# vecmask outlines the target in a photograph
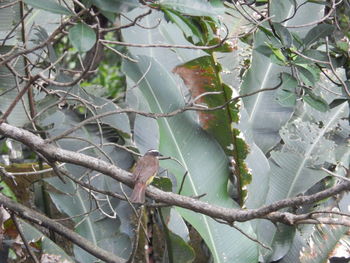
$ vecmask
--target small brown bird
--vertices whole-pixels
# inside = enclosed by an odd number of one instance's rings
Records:
[[[145,203],[145,192],[148,185],[153,181],[154,177],[158,172],[159,166],[159,162],[158,157],[162,155],[156,150],[148,150],[143,156],[139,158],[136,164],[135,168],[133,172],[135,182],[134,189],[130,198],[130,201],[134,203]]]

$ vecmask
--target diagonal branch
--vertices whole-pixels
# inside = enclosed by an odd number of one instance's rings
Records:
[[[259,218],[263,218],[271,220],[275,222],[281,222],[287,224],[297,224],[300,216],[285,212],[276,212],[283,208],[313,203],[346,191],[350,191],[350,182],[346,181],[325,190],[309,196],[302,196],[281,200],[258,209],[232,209],[210,204],[190,197],[180,195],[170,192],[166,192],[152,186],[149,186],[146,193],[150,197],[159,202],[174,205],[200,213],[216,219],[220,219],[230,223],[237,221],[241,222]],[[25,144],[35,151],[41,154],[52,162],[56,161],[69,163],[79,165],[99,172],[127,185],[132,187],[134,183],[132,174],[116,166],[99,159],[83,154],[62,149],[54,145],[48,143],[44,140],[30,132],[23,129],[12,126],[5,123],[0,124],[0,134],[12,138]]]

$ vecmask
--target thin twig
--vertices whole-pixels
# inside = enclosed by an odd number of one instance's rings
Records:
[[[188,171],[186,171],[182,179],[178,193],[180,195],[182,191],[184,184],[186,178],[188,174]]]
[[[326,173],[334,177],[350,182],[350,179],[346,177],[342,176],[332,172],[327,169],[326,169],[323,167],[320,169],[326,172]]]
[[[114,44],[124,46],[132,47],[151,48],[157,47],[158,48],[176,48],[189,49],[204,50],[208,50],[213,49],[219,47],[227,40],[225,39],[221,41],[220,42],[220,43],[214,45],[208,46],[201,46],[187,45],[183,45],[163,44],[142,44],[128,43],[119,41],[109,40],[99,40],[103,43],[110,44]]]
[[[22,240],[27,250],[27,251],[32,259],[35,263],[40,263],[40,262],[37,258],[32,249],[33,249],[29,244],[27,239],[26,238],[24,234],[21,226],[19,221],[14,213],[11,213],[11,217]]]
[[[37,74],[36,76],[35,76],[31,78],[30,79],[24,88],[18,93],[16,97],[12,102],[8,108],[5,112],[0,119],[0,124],[7,120],[8,117],[11,113],[17,104],[18,102],[22,97],[28,90],[31,86],[39,77]]]
[[[131,23],[124,25],[116,27],[110,28],[102,28],[101,31],[102,32],[118,31],[119,30],[133,26],[140,20],[145,17],[151,14],[152,12],[152,10],[150,8],[147,12],[140,15],[136,17],[132,20],[127,18],[126,16],[122,14],[124,17],[130,21],[131,21]]]
[[[250,96],[255,95],[261,92],[270,91],[274,90],[278,88],[282,85],[282,79],[281,82],[276,86],[272,88],[266,88],[242,95],[237,96],[231,99],[222,105],[210,108],[206,108],[195,106],[191,106],[191,105],[180,108],[171,112],[165,113],[155,113],[138,111],[133,109],[118,109],[118,110],[101,113],[86,119],[70,129],[57,136],[47,139],[46,142],[49,143],[59,140],[84,126],[92,121],[108,116],[116,114],[127,113],[134,113],[139,115],[156,119],[158,118],[171,117],[175,116],[186,111],[215,111],[225,107],[232,102],[242,98]]]
[[[329,49],[328,37],[326,37],[326,52],[330,62],[330,66],[333,73],[338,80],[342,85],[345,91],[350,98],[350,92],[346,84],[342,78],[338,76],[338,75],[334,67],[332,61],[331,63],[331,59]]]
[[[0,176],[2,180],[6,178],[12,179],[13,182],[16,187],[17,185],[17,183],[15,179],[16,179],[13,174],[6,171],[5,167],[0,166]]]
[[[105,47],[109,49],[115,53],[123,58],[132,62],[137,63],[138,61],[126,55],[125,55],[121,52],[106,44],[102,42],[100,43]]]
[[[307,56],[296,50],[292,50],[291,52],[296,54],[299,55],[299,56],[311,61],[316,63],[325,64],[329,65],[331,63],[328,61],[323,61],[312,58]]]
[[[264,248],[269,250],[272,251],[272,249],[268,246],[263,243],[257,239],[249,235],[244,231],[233,223],[231,226],[234,228],[249,239],[252,240],[252,241],[257,243]]]
[[[132,252],[129,258],[128,263],[133,263],[134,261],[135,255],[136,257],[137,250],[139,243],[139,237],[140,227],[142,224],[142,218],[143,210],[146,209],[142,206],[141,205],[140,214],[137,218],[138,218],[138,221],[137,226],[135,230],[135,239],[134,239]]]
[[[286,25],[285,27],[290,28],[298,28],[307,27],[319,24],[329,18],[334,11],[337,4],[335,1],[336,0],[331,0],[332,4],[332,5],[329,11],[325,16],[320,19],[319,20],[308,23],[303,24],[299,25],[289,25],[291,26]],[[341,3],[342,0],[340,0]]]
[[[7,4],[0,6],[0,9],[2,9],[10,7],[17,4],[17,3],[21,1],[17,0],[12,2],[11,2]]]

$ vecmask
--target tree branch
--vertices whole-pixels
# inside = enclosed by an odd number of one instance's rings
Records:
[[[309,196],[302,196],[281,200],[266,206],[256,209],[235,209],[222,207],[205,202],[189,197],[180,195],[170,192],[166,192],[152,186],[148,187],[146,192],[149,197],[159,202],[174,205],[200,213],[216,219],[220,219],[230,223],[236,221],[243,222],[258,218],[262,218],[271,220],[275,222],[281,222],[287,224],[295,224],[300,216],[285,212],[277,212],[279,209],[306,204],[310,204],[331,196],[350,190],[350,182],[346,181],[328,189]],[[14,139],[23,143],[44,156],[52,162],[56,161],[69,163],[79,165],[102,173],[109,176],[118,181],[132,187],[134,183],[132,174],[102,160],[82,154],[62,149],[58,147],[48,143],[39,137],[25,130],[4,123],[0,125],[0,134]]]

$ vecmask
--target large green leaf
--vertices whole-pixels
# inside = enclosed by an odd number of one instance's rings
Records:
[[[135,0],[90,0],[92,4],[104,11],[118,13],[124,12],[140,6],[140,5],[139,1]]]
[[[123,38],[126,42],[138,44],[145,44],[164,43],[180,45],[193,45],[187,41],[183,35],[182,31],[173,23],[167,23],[162,12],[151,12],[153,13],[145,17],[142,21],[144,26],[149,27],[146,31],[144,28],[138,27],[127,28],[122,30]],[[179,64],[187,61],[206,54],[200,50],[180,49],[174,49],[176,53],[169,49],[151,48],[144,48],[130,47],[129,50],[134,56],[139,55],[146,55],[154,58],[163,65],[170,71]],[[144,13],[144,9],[137,8],[127,14],[127,18],[134,19]],[[122,17],[122,24],[129,24],[130,21]],[[155,27],[155,21],[161,21],[159,25]]]
[[[166,7],[170,9],[174,9],[182,13],[182,14],[196,16],[213,16],[222,15],[224,12],[223,4],[219,1],[211,1],[216,3],[212,3],[208,1],[196,0],[189,1],[185,0],[161,0],[160,3],[162,7]]]
[[[42,9],[35,8],[26,16],[24,26],[25,26],[25,30],[28,35],[26,44],[27,48],[32,48],[46,41],[49,37],[60,25],[62,21],[62,15],[58,14]],[[55,69],[59,68],[60,64],[56,62],[58,58],[57,59],[56,53],[51,44],[52,43],[48,43],[47,47],[37,50],[27,55],[31,61],[37,61],[36,67],[39,67],[39,65],[47,65],[47,59],[49,59],[52,64],[55,64]],[[72,0],[68,0],[64,2],[71,8],[75,7]],[[50,20],[50,23],[46,22]]]
[[[239,108],[234,101],[221,109],[215,111],[205,112],[199,112],[198,117],[201,127],[216,139],[224,150],[227,156],[233,157],[233,161],[234,174],[237,179],[238,198],[242,206],[245,195],[244,187],[251,182],[251,176],[245,163],[245,159],[248,153],[248,147],[240,136],[240,131],[231,127],[233,123],[238,122],[239,118],[238,114]],[[175,68],[173,72],[181,76],[189,90],[193,99],[208,92],[216,92],[216,94],[204,96],[197,100],[196,103],[205,105],[211,108],[223,105],[233,97],[233,90],[222,82],[220,75],[220,69],[217,65],[214,56],[204,56],[188,62]]]
[[[18,23],[20,19],[20,11],[19,4],[16,4],[6,8],[0,8],[0,37],[2,46],[11,46],[15,45],[20,38],[19,29],[17,28],[10,34],[11,31],[14,25]],[[6,1],[1,1],[0,6],[6,5],[15,1],[11,0],[4,0]]]
[[[128,114],[122,113],[120,114],[112,115],[101,118],[100,120],[103,124],[107,124],[122,133],[124,138],[130,138],[131,136],[131,132],[129,119],[127,115]],[[114,103],[110,100],[106,99],[102,97],[95,97],[95,96],[91,94],[87,94],[89,100],[97,107],[93,110],[93,114],[102,114],[106,112],[120,110],[120,107],[119,107]]]
[[[279,200],[292,197],[305,192],[322,179],[328,175],[318,168],[327,163],[334,163],[338,145],[327,135],[336,131],[340,124],[341,119],[348,115],[348,107],[345,102],[339,106],[326,113],[323,113],[322,126],[307,120],[306,115],[302,118],[297,118],[286,125],[281,131],[281,136],[285,144],[280,151],[271,151],[270,164],[271,169],[270,174],[270,181],[269,192],[267,198],[267,204]],[[274,240],[277,240],[280,235],[280,231],[270,223],[262,222],[259,228],[260,237],[267,243],[271,243],[274,247]],[[277,260],[283,256],[280,249],[272,252],[265,250],[264,253],[265,257],[273,260]],[[294,237],[290,235],[283,238],[284,243],[289,243],[288,239]],[[285,247],[283,247],[284,252],[287,252]]]
[[[53,13],[47,10],[43,9],[38,9],[36,8],[26,17],[25,22],[26,31],[29,32],[29,38],[28,36],[29,42],[29,43],[26,44],[34,44],[30,42],[32,41],[36,41],[35,34],[35,28],[41,27],[44,28],[47,33],[50,34],[59,26],[62,21],[62,16],[59,14]],[[65,3],[71,8],[75,7],[74,6],[73,1],[69,0],[65,1]],[[50,21],[50,23],[47,22]]]
[[[259,93],[255,95],[244,98],[243,100],[246,109],[249,115],[249,120],[253,130],[253,134],[256,144],[265,152],[275,145],[280,140],[279,131],[290,117],[292,112],[292,108],[286,108],[279,105],[274,99],[276,91],[268,91]],[[265,46],[265,42],[270,42],[264,33],[259,32],[255,35],[254,42],[254,47],[251,65],[243,80],[240,93],[244,94],[260,90],[266,88],[272,88],[278,85],[279,81],[278,77],[280,72],[289,72],[286,68],[273,64],[273,61],[256,50],[259,46]],[[320,13],[316,10],[320,10],[324,7],[311,3],[307,3],[301,7],[293,18],[282,24],[285,27],[302,24],[314,21],[319,19]],[[270,14],[274,22],[279,22],[293,15],[295,7],[293,1],[276,1],[271,1],[270,9]],[[305,34],[310,28],[297,29],[297,33],[301,35]],[[302,3],[303,1],[298,0],[296,4]],[[296,30],[292,30],[294,33]]]
[[[66,99],[67,103],[73,106],[85,106],[86,114],[89,116],[100,114],[107,112],[121,110],[118,106],[110,100],[100,97],[95,96],[89,93],[84,89],[77,85],[70,88],[70,95],[66,95]],[[125,139],[131,138],[130,122],[126,113],[120,113],[114,115],[106,116],[96,120],[96,123],[105,124],[114,129]],[[57,135],[66,129],[73,128],[73,126],[69,124],[68,120],[64,127],[59,128],[62,122],[66,120],[73,113],[69,113],[64,117],[60,116],[64,113],[55,110],[56,109],[52,109],[43,113],[43,125],[51,125],[53,122],[56,126],[54,134]],[[38,106],[39,110],[58,100],[56,96],[47,96],[38,102]],[[57,76],[57,81],[64,82],[69,82],[72,80],[69,76],[63,75]],[[76,96],[78,96],[84,100],[91,102],[93,106],[86,104],[81,104],[76,100]],[[56,86],[50,85],[48,88],[62,92],[61,88]],[[72,123],[80,121],[79,120],[76,115]],[[77,146],[75,150],[79,150],[79,146]]]
[[[348,241],[348,235],[346,234],[350,228],[344,226],[338,225],[317,225],[314,231],[311,236],[307,245],[302,251],[300,255],[300,263],[310,263],[327,262],[331,253],[336,247],[340,245],[341,240],[343,237],[346,244]]]
[[[196,117],[194,113],[187,112],[171,118],[165,118],[158,120],[160,135],[160,151],[164,154],[174,157],[179,160],[188,172],[183,189],[182,194],[187,195],[198,195],[207,193],[203,200],[226,207],[235,207],[232,200],[228,197],[226,188],[229,174],[227,158],[219,145],[200,128],[196,122]],[[208,217],[183,209],[178,209],[181,215],[196,228],[206,242],[212,253],[215,262],[257,262],[257,245],[229,226],[219,223]],[[179,108],[184,105],[184,100],[171,73],[156,61],[148,57],[140,56],[137,64],[129,62],[124,63],[124,72],[136,82],[144,76],[139,86],[152,111],[165,113]],[[180,183],[184,174],[184,170],[178,164],[168,161],[162,163],[162,167],[167,167],[176,177],[178,183]],[[249,223],[239,225],[252,235]]]
[[[69,33],[68,35],[70,40],[75,48],[80,52],[84,52],[88,51],[95,45],[96,41],[96,34],[94,30],[84,23],[78,23],[69,29]]]
[[[0,8],[0,37],[1,41],[0,52],[0,56],[10,51],[17,44],[21,44],[21,35],[18,28],[12,32],[13,26],[20,21],[20,11],[19,4],[18,4],[5,8]],[[18,89],[22,89],[24,87],[24,83],[14,76],[10,70],[5,66],[0,66],[0,112],[4,113],[16,97],[18,93]],[[28,100],[26,96],[23,96],[23,100],[18,103],[8,118],[8,123],[18,126],[23,126],[28,120],[24,107],[28,108]],[[23,58],[19,58],[14,65],[16,71],[24,75],[24,63]],[[13,1],[6,1],[0,5],[9,3]]]
[[[189,263],[195,261],[195,253],[192,247],[188,244],[190,240],[189,237],[189,233],[188,228],[185,222],[179,213],[173,208],[164,208],[162,210],[163,222],[166,223],[166,227],[168,228],[167,243],[169,247],[167,247],[167,251],[169,255],[174,263],[181,263],[185,262]]]
[[[41,245],[42,253],[45,254],[54,255],[58,257],[61,262],[72,263],[76,261],[72,259],[72,258],[68,256],[64,250],[50,239],[46,236],[40,231],[31,225],[22,220],[18,220],[21,225],[23,230],[23,235],[25,236],[29,243],[34,242],[34,243],[40,241]]]
[[[220,75],[220,67],[217,67],[214,56],[202,56],[198,58],[203,52],[189,52],[183,49],[176,49],[176,53],[165,49],[144,49],[131,48],[131,53],[137,55],[144,54],[153,57],[168,69],[180,75],[187,87],[184,93],[188,93],[187,89],[191,90],[192,97],[197,96],[206,91],[216,91],[223,92],[222,94],[203,97],[200,102],[212,107],[224,104],[232,96],[232,92],[231,88],[223,84]],[[234,159],[236,160],[237,166],[235,170],[237,177],[242,176],[245,185],[250,180],[243,162],[247,148],[238,134],[238,130],[232,131],[230,123],[237,120],[237,110],[234,106],[227,106],[225,110],[214,112],[199,114],[201,125],[215,137],[229,156],[234,156],[233,149],[240,148],[235,152],[238,152]],[[152,43],[166,43],[190,45],[184,38],[181,32],[171,23],[167,23],[163,22],[156,28],[151,30],[144,30],[139,28],[127,29],[123,31],[124,39],[129,42]],[[151,27],[154,21],[163,17],[161,13],[155,13],[145,18],[145,23]],[[142,13],[142,10],[136,9],[128,14],[129,17],[134,17]],[[226,63],[232,66],[232,56],[225,57],[231,59]],[[223,57],[225,53],[219,55],[219,58]],[[137,116],[137,120],[144,118]],[[150,125],[142,124],[146,127]],[[192,60],[189,62],[185,61]]]
[[[292,109],[280,106],[274,99],[275,97],[275,91],[265,91],[242,99],[249,116],[249,122],[251,123],[254,139],[257,145],[265,152],[267,151],[279,141],[279,137],[278,132],[281,127],[288,119],[292,113]],[[258,32],[255,36],[252,63],[250,68],[244,77],[240,93],[243,94],[250,93],[262,89],[276,87],[279,83],[279,74],[283,69],[282,67],[276,65],[268,58],[257,51],[255,49],[268,40],[262,32]]]
[[[287,107],[291,107],[295,106],[296,102],[296,95],[297,81],[294,77],[287,73],[282,73],[281,78],[283,82],[281,87],[278,90],[276,94],[276,100],[283,106]]]
[[[346,171],[341,167],[349,167],[349,162],[350,150],[347,143],[350,131],[350,127],[347,120],[341,118],[342,115],[333,117],[338,119],[333,126],[332,132],[327,132],[327,138],[332,140],[337,144],[334,152],[337,163],[336,173],[342,176],[346,176]],[[312,232],[317,231],[311,226],[303,226],[298,229],[293,241],[291,248],[287,255],[283,258],[281,262],[286,263],[290,263],[299,262],[299,257],[302,252],[302,248],[308,246],[307,241]],[[327,116],[331,113],[327,112],[326,114],[315,109],[305,104],[304,110],[299,117],[306,121],[311,121],[315,123],[322,124],[324,123],[325,116]],[[321,76],[321,80],[317,84],[321,91],[320,95],[324,96],[328,103],[338,96],[322,88],[323,86],[336,92],[341,93],[341,87],[338,87],[331,82],[325,77]],[[342,212],[348,212],[349,197],[346,193],[338,205]],[[322,252],[326,258],[329,253],[329,250],[323,248]],[[318,252],[317,258],[322,257],[320,249]],[[345,108],[344,116],[348,114],[348,110]],[[331,226],[329,231],[333,231]],[[324,244],[325,248],[329,244]],[[342,105],[346,107],[346,103]],[[325,231],[327,234],[328,230]],[[341,104],[336,105],[340,106]]]
[[[305,37],[303,41],[303,45],[306,47],[307,47],[315,42],[321,38],[323,38],[333,33],[335,29],[336,28],[332,25],[328,24],[320,24],[310,30]]]
[[[186,38],[191,40],[191,42],[196,44],[201,42],[203,43],[204,42],[203,37],[204,37],[200,29],[197,24],[195,24],[191,21],[190,17],[184,16],[172,10],[165,9],[162,11],[166,14],[166,18],[168,19],[178,26],[182,31],[186,37]]]
[[[90,193],[81,189],[77,189],[76,185],[69,180],[65,184],[56,178],[52,178],[45,180],[58,190],[62,191],[62,193],[57,193],[51,192],[49,193],[52,200],[56,206],[60,211],[73,218],[74,222],[79,225],[74,230],[94,244],[116,254],[117,255],[123,258],[128,258],[131,251],[131,244],[130,237],[125,233],[120,232],[118,220],[107,217],[101,213],[91,201]],[[95,262],[96,258],[77,246],[74,246],[74,253],[78,262],[85,263]],[[106,204],[100,204],[102,210],[103,208],[107,213]],[[115,205],[115,201],[111,200],[111,204]],[[118,211],[121,213],[125,213],[125,211]],[[73,170],[69,168],[70,173]]]
[[[158,128],[157,121],[140,115],[136,115],[134,122],[134,136],[133,136],[135,144],[142,155],[150,149],[157,149],[159,145],[159,132]],[[128,105],[132,108],[142,111],[146,112],[150,112],[150,109],[147,104],[144,100],[138,100],[143,97],[139,89],[133,89],[128,91],[126,97],[127,101],[127,105]],[[134,85],[128,82],[128,86]]]
[[[12,72],[4,66],[0,66],[0,112],[4,113],[15,99],[18,93],[18,89],[23,89],[24,87],[23,81],[22,84],[17,77],[12,75]],[[28,98],[25,94],[22,99],[18,102],[7,119],[8,123],[13,125],[20,126],[24,126],[29,120],[25,110],[26,108],[28,113],[29,106],[28,103]],[[24,74],[24,63],[23,58],[19,58],[14,66],[17,71]],[[0,47],[0,55],[9,51],[11,49],[6,46],[4,47]]]
[[[186,49],[176,49],[176,54],[172,50],[151,48],[147,49],[134,48],[130,48],[131,53],[137,55],[146,55],[155,59],[156,61],[143,58],[141,63],[143,70],[148,72],[147,67],[157,76],[152,77],[152,81],[158,80],[157,85],[163,87],[163,91],[173,89],[173,92],[182,92],[177,88],[182,84],[180,80],[176,86],[173,79],[177,77],[169,72],[176,66],[204,54],[203,52],[199,51],[194,52]],[[166,23],[163,18],[159,26],[150,30],[145,30],[141,28],[132,28],[123,30],[123,37],[127,42],[146,43],[166,43],[190,45],[184,38],[182,33],[173,23]],[[196,221],[196,228],[200,227],[202,232],[205,236],[205,240],[211,243],[217,238],[219,239],[220,233],[217,237],[215,233],[208,233],[208,229],[215,232],[213,229],[219,227],[213,227],[211,219],[205,219],[205,224],[202,223],[204,217],[198,216],[200,221]],[[183,97],[179,94],[171,97],[171,93],[167,94],[160,94],[164,109],[170,106],[169,110],[177,105],[182,105],[183,101]],[[142,151],[147,150],[145,147],[151,147],[153,143],[148,142],[154,137],[154,133],[144,129],[141,127],[152,127],[146,124],[148,119],[140,117],[144,120],[142,126],[135,126],[141,128],[139,132],[134,134],[137,139],[139,133],[143,133],[142,136],[146,139],[142,139],[143,145]],[[162,154],[167,154],[179,159],[182,163],[184,156],[189,159],[185,161],[190,163],[193,156],[188,156],[184,153],[180,153],[180,159],[178,146],[174,147],[174,154],[168,149],[163,150],[161,145]],[[144,19],[145,24],[151,27],[158,18],[164,17],[160,12],[154,12],[149,16]],[[137,65],[134,65],[135,69],[130,69],[132,64],[127,62],[128,68],[127,73],[135,80],[140,77],[140,70]],[[184,171],[180,166],[172,167],[171,172],[175,171],[178,181],[182,178]],[[158,111],[158,107],[156,110],[153,108],[159,106],[156,98],[151,101],[146,97],[151,111]],[[179,120],[172,124],[176,127],[174,132],[180,133],[184,129],[186,130],[184,126],[188,121],[181,125],[175,124],[182,122]],[[128,14],[128,17],[132,18],[143,13],[143,10],[137,9]],[[132,99],[139,104],[143,101],[142,96],[138,95],[138,100]],[[160,130],[161,136],[161,141],[164,140],[168,141],[168,139],[164,139],[165,133]],[[199,127],[195,126],[196,134],[191,135],[191,138],[197,134],[199,137]],[[177,142],[182,146],[191,139],[187,139],[182,142]],[[185,116],[191,116],[192,121],[196,120],[195,115],[189,114]],[[146,89],[151,91],[151,85],[146,85],[143,81],[142,84],[147,86]],[[145,88],[140,87],[136,93],[140,91],[144,92]],[[170,101],[166,102],[171,98],[177,101],[176,103]],[[210,245],[214,252],[217,248]],[[171,86],[167,85],[170,77]],[[158,64],[156,69],[154,69],[154,63]],[[146,74],[146,80],[149,81],[148,74]],[[162,166],[172,165],[163,163]],[[154,73],[159,68],[159,73]],[[167,131],[171,130],[172,126],[167,129]],[[162,81],[164,77],[168,81]],[[231,253],[238,253],[236,250]],[[187,135],[190,131],[185,131]],[[217,188],[221,184],[218,182]],[[193,190],[188,190],[193,194]],[[130,83],[131,88],[134,85]],[[175,121],[177,118],[171,118]],[[148,120],[149,123],[154,120]],[[137,124],[138,116],[135,123]],[[146,137],[148,133],[150,136]],[[174,138],[169,141],[173,141]],[[203,186],[197,186],[201,188]],[[187,213],[185,211],[181,213]],[[224,246],[222,249],[225,250]]]
[[[288,252],[283,258],[278,261],[278,262],[285,263],[291,263],[300,262],[300,260],[299,260],[301,252],[307,244],[307,242],[314,230],[314,225],[299,225],[296,229],[295,235],[293,241],[293,243]]]
[[[248,115],[244,107],[241,107],[240,112],[240,119],[239,123],[234,125],[243,134],[245,141],[249,147],[249,152],[246,159],[246,163],[250,170],[252,175],[252,181],[247,187],[248,196],[245,205],[249,208],[258,208],[262,206],[265,202],[269,187],[269,172],[270,168],[268,160],[264,154],[258,146],[254,142],[252,134],[250,125],[248,121]],[[252,223],[255,225],[256,222]]]
[[[302,95],[303,100],[307,103],[312,107],[322,112],[327,112],[325,111],[329,110],[329,107],[326,101],[321,97],[316,95],[311,92],[306,92],[306,93],[303,97]]]
[[[129,257],[131,250],[131,239],[134,233],[130,225],[132,211],[130,206],[124,206],[124,202],[111,197],[107,202],[105,195],[94,193],[95,197],[104,201],[99,201],[99,207],[106,213],[112,215],[109,204],[118,212],[118,216],[114,219],[108,217],[98,210],[95,203],[91,201],[91,193],[78,187],[73,181],[67,179],[65,184],[57,178],[49,178],[46,181],[59,192],[49,192],[51,198],[60,211],[74,218],[75,222],[80,223],[75,230],[81,235],[88,239],[96,245],[125,258]],[[89,141],[94,144],[99,146],[99,149],[86,141],[67,139],[62,139],[57,142],[62,148],[78,152],[85,148],[84,153],[118,164],[118,166],[124,169],[129,169],[133,163],[133,159],[130,154],[113,146],[107,146],[103,143],[108,143],[107,136],[100,133],[98,128],[90,124],[81,128],[72,134],[76,138],[82,138]],[[120,184],[109,177],[99,174],[94,173],[85,168],[74,165],[65,165],[68,173],[81,181],[99,189],[110,191],[116,193],[121,193]],[[47,127],[54,126],[47,132],[51,136],[56,136],[78,124],[80,120],[72,111],[57,111],[51,112],[46,112],[38,122],[41,126]],[[80,248],[75,245],[74,250],[75,256],[79,262],[94,262],[95,258]],[[108,101],[100,98],[94,101],[97,105],[102,104],[106,106],[98,109],[104,111],[112,108]],[[116,125],[112,119],[102,119],[112,127]],[[117,124],[122,129],[129,122]],[[123,114],[115,118],[123,121]],[[86,175],[83,179],[81,175]],[[124,190],[128,193],[128,188]]]
[[[73,15],[75,14],[66,7],[60,4],[56,1],[52,0],[24,0],[25,3],[34,7],[40,9],[47,11],[51,13],[57,14],[68,15]]]
[[[272,0],[270,4],[270,11],[273,15],[272,22],[280,23],[286,19],[288,20],[281,24],[288,29],[293,32],[297,32],[303,38],[311,28],[315,27],[316,23],[310,26],[305,26],[294,28],[292,27],[295,26],[303,25],[316,22],[323,17],[323,13],[324,5],[310,2],[306,3],[302,0],[285,0],[287,1]],[[295,14],[295,6],[300,6],[300,7]]]
[[[337,146],[333,140],[329,140],[326,135],[331,132],[334,132],[341,119],[348,115],[348,105],[344,103],[333,109],[328,113],[324,114],[323,123],[322,127],[310,122],[297,119],[285,126],[280,133],[285,143],[281,151],[275,151],[271,153],[270,165],[274,168],[271,169],[271,184],[270,186],[269,201],[274,201],[295,196],[300,193],[304,192],[317,182],[327,175],[317,169],[326,162],[330,163],[335,162],[335,151]]]

